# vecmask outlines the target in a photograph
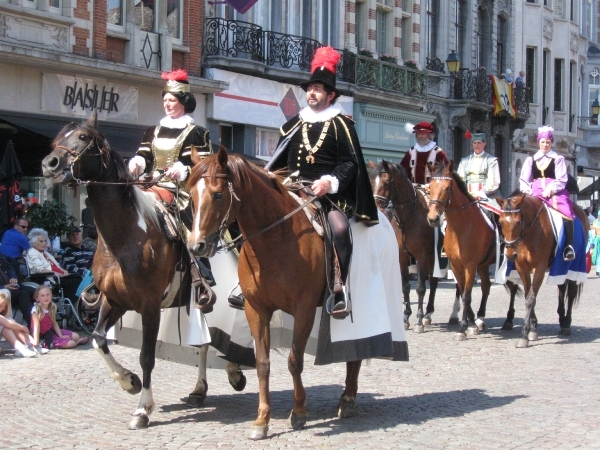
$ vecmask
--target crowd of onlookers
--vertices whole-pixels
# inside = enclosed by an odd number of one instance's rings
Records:
[[[43,228],[29,229],[29,222],[25,217],[15,218],[13,227],[3,234],[0,244],[0,334],[14,349],[17,356],[30,357],[46,353],[53,348],[71,348],[88,342],[88,336],[80,337],[77,333],[59,328],[57,320],[57,308],[52,299],[57,289],[62,290],[62,295],[74,302],[76,298],[76,293],[86,273],[91,267],[96,246],[97,233],[93,230],[88,232],[88,237],[84,240],[81,228],[73,227],[67,234],[67,242],[61,245],[58,254],[54,254],[48,234]],[[23,323],[18,323],[13,317],[13,311],[20,311]]]

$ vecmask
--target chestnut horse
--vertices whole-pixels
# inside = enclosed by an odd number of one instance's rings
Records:
[[[193,169],[188,182],[195,209],[193,225],[188,244],[190,250],[202,256],[211,257],[216,253],[220,236],[233,220],[237,219],[242,234],[246,239],[240,252],[238,269],[241,288],[246,298],[245,311],[255,344],[257,374],[259,379],[259,401],[258,416],[251,429],[250,439],[266,439],[271,413],[269,389],[270,359],[270,322],[274,311],[281,310],[294,317],[294,327],[288,365],[294,383],[294,405],[288,423],[294,429],[302,428],[307,421],[306,394],[301,377],[303,369],[305,348],[314,322],[317,307],[322,305],[322,298],[327,286],[323,240],[315,231],[304,213],[293,214],[285,220],[297,207],[277,176],[268,173],[237,155],[228,153],[222,147],[216,155],[212,155],[199,162]],[[354,414],[354,404],[358,387],[357,382],[361,364],[361,360],[347,362],[346,386],[339,402],[338,416],[349,417]]]
[[[516,345],[519,349],[528,347],[530,341],[534,341],[538,339],[537,326],[537,320],[534,309],[538,292],[553,258],[557,244],[552,227],[549,215],[544,203],[540,198],[524,194],[518,191],[506,199],[495,197],[502,209],[500,221],[506,244],[505,253],[508,260],[513,261],[524,286],[526,307],[526,312],[521,337]],[[583,283],[567,278],[564,283],[558,285],[558,310],[561,335],[571,335],[572,309],[573,305],[579,298],[583,288]],[[584,231],[584,236],[588,236],[589,224],[586,214],[579,206],[574,205],[574,211],[583,225]],[[568,299],[565,309],[565,293]],[[586,251],[579,248],[576,252]]]
[[[440,226],[441,216],[445,213],[447,225],[444,240],[444,247],[461,294],[463,305],[463,313],[456,339],[461,340],[466,339],[466,330],[471,334],[476,334],[485,328],[485,320],[486,307],[491,285],[488,267],[495,263],[496,249],[496,241],[495,234],[479,209],[477,203],[469,193],[465,183],[454,170],[453,161],[446,165],[438,164],[434,166],[428,163],[428,168],[432,175],[430,183],[430,199],[428,219],[431,226]],[[514,316],[514,302],[519,286],[507,280],[506,287],[510,294],[510,303],[503,329],[512,329]],[[477,273],[481,280],[482,297],[476,320],[471,304],[472,300],[471,295]]]
[[[409,318],[412,313],[410,297],[409,267],[411,255],[418,261],[418,280],[416,290],[418,298],[417,322],[414,326],[414,331],[421,334],[424,330],[424,325],[429,325],[434,311],[434,301],[438,283],[438,278],[433,276],[435,261],[435,254],[434,249],[435,243],[434,228],[430,227],[427,220],[428,204],[427,198],[422,192],[418,193],[402,166],[384,160],[377,164],[369,161],[370,177],[372,187],[377,206],[390,221],[396,235],[399,247],[400,263],[404,304],[405,309],[404,313],[405,329],[409,328]],[[426,289],[425,280],[429,278],[430,288],[429,297],[425,314],[423,310],[423,306]]]
[[[98,232],[98,244],[92,267],[95,284],[103,294],[97,325],[92,335],[95,347],[104,359],[113,378],[130,394],[142,393],[140,401],[128,426],[131,429],[146,428],[155,405],[152,394],[151,374],[155,364],[155,351],[161,316],[161,304],[167,295],[174,296],[173,306],[178,306],[178,297],[189,303],[191,280],[188,269],[181,280],[175,266],[188,265],[189,257],[183,243],[170,240],[160,224],[150,195],[144,193],[135,183],[122,157],[113,150],[97,129],[97,117],[95,112],[85,124],[67,124],[52,142],[52,152],[44,158],[42,165],[44,176],[58,183],[85,184]],[[143,371],[143,381],[134,373],[122,367],[113,357],[107,344],[106,332],[130,309],[141,314],[143,339],[139,361]],[[198,388],[190,396],[198,392],[200,397],[206,395],[206,356],[207,346],[203,346],[200,356]],[[240,383],[245,383],[237,365],[232,364],[227,367],[230,383],[235,387]],[[184,288],[181,296],[177,294],[179,280]]]

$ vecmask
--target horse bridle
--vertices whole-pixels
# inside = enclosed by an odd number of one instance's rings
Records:
[[[518,237],[514,239],[509,241],[502,235],[502,242],[505,244],[506,248],[510,248],[515,249],[520,241],[524,239],[525,235],[531,228],[538,218],[545,204],[542,202],[541,206],[533,219],[527,228],[525,228],[524,223],[524,218],[523,213],[521,208],[508,210],[501,210],[502,213],[510,214],[513,213],[518,213],[520,217],[519,223],[521,228],[521,231]]]
[[[450,188],[448,196],[446,200],[432,199],[429,200],[429,207],[433,204],[438,205],[442,204],[444,207],[445,212],[447,210],[447,206],[451,203],[451,199],[453,192],[453,186],[452,182],[453,178],[450,176],[433,176],[432,175],[431,180],[449,180],[450,182]]]
[[[394,204],[392,197],[393,193],[392,190],[395,186],[395,182],[394,177],[392,172],[382,171],[381,174],[388,174],[390,177],[390,188],[387,196],[373,195],[376,202],[381,201],[385,202],[385,206],[383,209],[391,214],[400,228],[403,229],[405,223],[401,221],[399,216],[396,211],[396,208],[402,209],[407,206],[413,204],[413,214],[417,206],[416,205],[417,195],[413,185],[414,199],[408,202],[397,205]]]
[[[88,157],[97,157],[101,158],[102,164],[100,173],[95,179],[99,178],[102,174],[102,168],[107,168],[107,165],[105,155],[105,149],[94,144],[97,144],[95,135],[83,150],[78,153],[67,147],[62,145],[58,145],[54,146],[54,149],[61,149],[65,151],[74,158],[68,162],[69,166],[69,170],[71,174],[73,180],[78,184],[84,184],[88,183],[93,180],[84,181],[75,177],[73,169],[75,164],[78,163],[81,158],[85,156]],[[99,152],[97,155],[86,155],[87,151],[93,147],[97,146]]]
[[[232,249],[237,245],[240,245],[254,237],[263,233],[282,223],[297,213],[303,210],[307,206],[317,200],[318,196],[314,196],[283,217],[245,238],[241,235],[223,245],[219,245],[216,251],[224,250],[226,252]],[[239,202],[242,202],[235,192],[230,177],[226,174],[206,174],[199,177],[200,178],[222,178],[226,179],[228,185],[228,189],[230,193],[230,204],[226,213],[218,229],[219,236],[219,240],[225,241],[224,237],[227,230],[227,224],[231,210],[233,206],[234,198]]]

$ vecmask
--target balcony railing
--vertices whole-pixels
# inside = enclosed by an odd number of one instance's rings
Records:
[[[457,99],[472,100],[487,104],[492,104],[492,82],[487,73],[484,67],[475,70],[461,69],[459,73],[451,79],[450,88],[451,98]]]
[[[529,114],[529,98],[530,96],[529,91],[529,87],[520,86],[513,89],[513,103],[516,110],[518,114]]]
[[[322,44],[313,39],[263,30],[260,26],[246,22],[213,18],[206,18],[204,56],[220,56],[245,59],[261,63],[267,66],[308,72],[315,52]],[[427,98],[427,74],[395,64],[357,55],[348,51],[343,51],[338,66],[338,80],[350,83],[419,98]]]

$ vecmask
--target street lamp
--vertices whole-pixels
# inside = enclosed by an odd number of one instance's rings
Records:
[[[600,113],[600,104],[598,100],[596,98],[592,104],[592,112],[593,116],[598,116]]]
[[[458,54],[454,51],[456,50],[451,50],[451,51],[446,60],[447,68],[448,66],[448,71],[453,75],[458,73],[460,69],[461,61]],[[599,106],[598,104],[599,108],[600,110],[600,104]],[[597,99],[596,102],[597,104]]]

